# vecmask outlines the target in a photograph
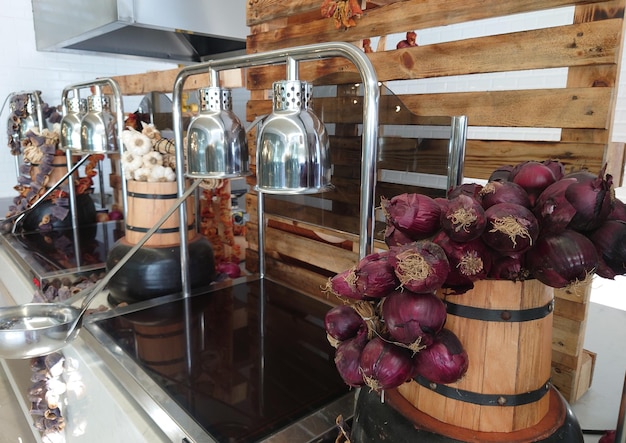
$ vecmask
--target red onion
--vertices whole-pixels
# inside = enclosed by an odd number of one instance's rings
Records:
[[[488,208],[485,212],[485,216],[487,220],[487,226],[482,236],[483,241],[489,246],[495,250],[502,253],[519,253],[528,250],[533,244],[539,233],[539,225],[537,220],[533,213],[527,208],[517,204],[511,203],[499,203]]]
[[[556,288],[562,288],[583,281],[598,267],[598,255],[592,242],[582,234],[570,229],[567,229],[559,233],[548,233],[540,235],[535,244],[526,254],[526,263],[532,276],[547,285]]]
[[[226,274],[230,278],[237,278],[241,276],[241,269],[239,263],[227,262],[220,262],[216,267],[217,272]]]
[[[445,384],[456,382],[464,376],[469,366],[469,359],[467,353],[458,337],[451,331],[447,329],[442,329],[435,337],[432,345],[418,353],[414,358],[415,369],[417,374],[434,383]]]
[[[431,293],[439,289],[445,281],[450,270],[449,263],[444,251],[439,245],[427,240],[423,240],[401,246],[393,247],[389,250],[389,262],[392,267],[399,282],[402,287],[416,293]]]
[[[612,279],[617,275],[626,275],[626,222],[618,220],[607,220],[597,229],[589,234],[589,238],[595,246],[598,254],[599,262],[596,273],[602,277]]]
[[[432,240],[442,247],[448,259],[450,266],[450,271],[444,285],[445,287],[456,288],[458,293],[473,288],[473,282],[477,280],[485,278],[491,266],[491,253],[485,245],[479,238],[468,242],[453,242],[444,231],[440,231]]]
[[[481,204],[474,198],[464,194],[460,194],[450,200],[447,211],[441,215],[441,229],[447,233],[451,240],[459,242],[464,242],[472,240],[479,237],[485,228],[486,224],[484,209]]]
[[[508,181],[491,181],[484,185],[480,193],[482,207],[486,209],[495,204],[502,203],[514,203],[526,207],[530,207],[530,201],[528,195],[524,189],[516,183]]]
[[[459,195],[463,194],[476,199],[480,199],[479,194],[482,189],[482,185],[475,183],[464,183],[450,190],[447,197],[450,200],[458,196]]]
[[[613,206],[612,195],[612,177],[608,174],[604,180],[601,175],[595,176],[585,171],[580,171],[576,173],[569,174],[544,190],[538,199],[534,211],[544,229],[557,231],[567,227],[579,231],[588,231],[597,228],[602,222],[608,218]]]
[[[491,174],[488,180],[489,182],[496,181],[510,181],[511,174],[513,169],[513,165],[503,165],[494,170]]]
[[[441,213],[445,213],[447,211],[450,200],[448,198],[438,197],[433,200],[440,206],[441,212]]]
[[[514,254],[512,255],[498,255],[493,257],[492,264],[487,277],[491,279],[501,280],[520,281],[526,280],[529,276],[529,272],[525,265],[524,254]]]
[[[537,161],[528,161],[517,164],[513,169],[511,173],[511,180],[521,186],[528,194],[531,207],[534,206],[536,200],[543,190],[556,181],[556,178],[551,168]]]
[[[413,240],[404,232],[391,223],[387,221],[384,237],[385,242],[388,247],[398,246],[413,242]]]
[[[395,288],[398,284],[393,268],[388,261],[388,250],[380,253],[373,253],[361,259],[357,265],[330,278],[327,284],[326,289],[338,296],[361,300],[384,297],[387,293]]]
[[[433,336],[442,329],[447,317],[445,304],[434,294],[417,294],[407,291],[395,291],[384,299],[382,306],[382,316],[391,337],[395,340],[408,346],[413,352],[417,352],[424,347],[430,345]]]
[[[326,286],[322,290],[332,293],[340,298],[348,298],[358,300],[368,299],[358,292],[356,285],[356,275],[355,271],[356,267],[351,268],[343,271],[328,279]]]
[[[598,441],[598,443],[615,443],[616,430],[607,430]]]
[[[555,160],[546,160],[542,162],[542,164],[548,167],[552,172],[554,176],[557,181],[564,177],[565,173],[565,168],[563,163],[559,161]]]
[[[385,341],[380,337],[375,337],[366,344],[361,353],[360,360],[360,366],[365,384],[373,390],[377,391],[394,388],[411,379],[413,375],[414,367],[410,352],[406,349]]]
[[[342,342],[336,348],[334,361],[337,369],[341,377],[346,384],[355,387],[366,385],[360,367],[360,358],[363,350],[368,342],[367,333],[365,329],[358,332],[357,336]]]
[[[547,187],[540,195],[533,210],[536,217],[541,226],[543,231],[553,231],[557,232],[566,228],[575,214],[576,210],[565,197],[565,190],[572,184],[576,182],[576,178],[564,178]]]
[[[351,306],[345,305],[340,305],[332,308],[325,314],[325,329],[328,335],[339,342],[355,337],[360,330],[367,327],[364,320]]]
[[[626,221],[626,203],[616,198],[613,203],[613,207],[612,211],[608,215],[607,219],[612,220],[617,220]]]
[[[580,231],[586,231],[594,229],[606,220],[612,209],[613,202],[612,185],[612,177],[609,173],[604,180],[602,177],[602,171],[598,176],[588,180],[583,180],[579,179],[577,183],[572,184],[565,190],[565,197],[572,205],[575,208],[576,212],[569,224],[569,228]]]
[[[440,207],[431,197],[425,195],[414,193],[410,194],[406,193],[395,196],[388,200],[384,198],[381,199],[381,203],[382,209],[388,221],[392,223],[395,227],[405,232],[408,236],[414,240],[418,240],[426,238],[430,236],[439,229]]]
[[[122,212],[118,210],[111,210],[108,215],[109,215],[109,220],[122,220],[124,217]]]

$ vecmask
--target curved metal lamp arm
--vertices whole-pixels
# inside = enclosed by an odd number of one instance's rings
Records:
[[[222,70],[278,64],[286,64],[290,75],[295,76],[296,62],[334,57],[344,57],[356,65],[364,84],[363,128],[362,139],[361,185],[360,203],[361,207],[359,245],[359,254],[361,258],[372,252],[374,237],[374,196],[376,175],[379,86],[373,65],[364,53],[354,45],[343,42],[329,42],[317,44],[307,45],[210,61],[185,67],[179,71],[174,84],[173,95],[173,123],[176,151],[176,161],[178,165],[184,165],[181,100],[184,83],[189,76],[211,72],[211,80],[217,82],[217,72]],[[187,231],[181,227],[180,231],[183,293],[186,297],[190,293],[188,269]],[[262,275],[264,271],[263,196],[260,191],[259,198],[259,266]],[[182,195],[185,187],[185,179],[183,168],[177,167],[178,195]],[[179,207],[179,219],[181,226],[186,226],[186,214],[185,203]]]
[[[67,114],[67,109],[65,105],[66,100],[71,90],[74,94],[78,94],[78,90],[93,87],[98,89],[104,86],[110,87],[113,97],[117,132],[116,136],[118,149],[120,158],[124,151],[122,139],[122,134],[124,127],[124,118],[122,102],[122,95],[119,85],[114,79],[108,78],[103,78],[95,80],[77,83],[66,86],[62,93],[63,116]],[[127,213],[127,191],[126,180],[123,179],[124,175],[123,166],[120,161],[122,193],[123,211],[125,217]],[[70,199],[72,214],[76,214],[75,207],[75,195],[72,199],[73,192],[71,192]],[[77,221],[73,217],[73,227],[75,230]],[[72,157],[68,155],[68,161]],[[68,162],[68,167],[72,165]]]

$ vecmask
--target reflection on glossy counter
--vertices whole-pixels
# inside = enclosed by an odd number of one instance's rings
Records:
[[[89,331],[97,329],[103,332],[150,377],[152,383],[162,389],[209,434],[218,441],[239,442],[258,441],[345,395],[349,390],[339,376],[334,365],[334,350],[327,341],[323,321],[328,305],[268,280],[251,280],[246,283],[223,288],[183,300],[176,300],[133,311],[99,320],[87,325]],[[260,306],[264,296],[266,304]]]

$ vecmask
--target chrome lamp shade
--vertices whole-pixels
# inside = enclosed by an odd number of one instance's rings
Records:
[[[92,154],[94,153],[105,154],[118,153],[116,120],[109,110],[109,98],[103,95],[93,95],[88,97],[87,102],[88,111],[82,118],[80,128],[81,141],[80,152]]]
[[[329,136],[323,124],[312,111],[309,106],[311,86],[305,82],[297,80],[286,80],[273,83],[274,94],[273,111],[263,122],[257,136],[257,190],[268,194],[306,194],[323,192],[331,189],[331,164],[329,152]]]
[[[232,99],[230,90],[217,87],[206,87],[198,91],[200,97],[201,107],[200,113],[192,119],[187,131],[186,155],[187,163],[186,176],[193,178],[211,178],[222,179],[238,177],[249,175],[249,156],[245,128],[239,119],[232,111]]]
[[[63,150],[81,150],[81,122],[85,109],[81,109],[81,101],[77,96],[72,98],[67,98],[65,103],[67,112],[64,115],[60,124],[60,145]]]

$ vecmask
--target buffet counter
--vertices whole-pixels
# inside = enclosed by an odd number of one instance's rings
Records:
[[[74,342],[63,350],[64,356],[71,364],[68,387],[61,409],[66,422],[64,434],[66,442],[88,442],[92,443],[116,441],[149,442],[173,441],[159,430],[158,416],[147,416],[93,349],[85,343],[84,330]],[[592,302],[589,307],[588,325],[586,331],[585,348],[597,353],[597,357],[592,386],[572,407],[583,429],[596,431],[615,428],[626,365],[626,357],[621,346],[626,340],[626,310]],[[30,301],[34,292],[34,286],[23,275],[4,250],[0,249],[0,292],[2,305],[26,303]],[[1,361],[3,375],[10,383],[26,423],[33,423],[29,410],[30,406],[27,394],[32,372],[28,360]],[[594,289],[604,296],[623,294],[624,277],[614,281],[600,280],[594,281]],[[32,435],[16,435],[13,441],[42,442],[39,431],[32,427]],[[600,435],[586,434],[584,443],[596,443]],[[11,430],[7,429],[3,434],[11,436]],[[6,407],[6,396],[1,406]],[[107,303],[103,296],[100,303]]]
[[[71,361],[72,368],[71,379],[60,408],[66,423],[64,435],[66,442],[80,442],[101,443],[114,441],[125,442],[165,442],[170,441],[152,422],[116,382],[102,362],[84,342],[80,333],[78,338],[63,350],[64,359]],[[0,248],[0,302],[3,306],[30,302],[35,291],[35,287],[15,265],[4,249]],[[32,372],[29,360],[0,360],[3,372],[0,376],[6,377],[13,390],[24,419],[29,424],[33,422],[28,395]],[[15,435],[15,439],[6,441],[37,442],[42,441],[39,431],[31,426],[32,435]],[[9,438],[14,430],[4,428],[3,436]],[[5,396],[1,401],[2,410],[13,406],[3,403],[8,400]]]

